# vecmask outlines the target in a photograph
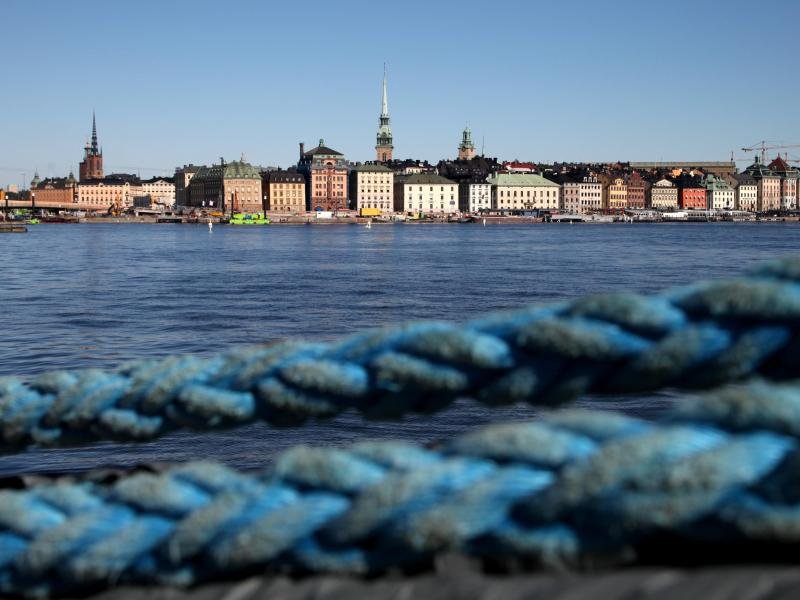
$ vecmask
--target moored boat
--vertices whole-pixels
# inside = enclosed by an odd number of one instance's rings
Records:
[[[270,223],[269,218],[260,213],[236,213],[229,219],[228,223],[232,225],[265,225]]]

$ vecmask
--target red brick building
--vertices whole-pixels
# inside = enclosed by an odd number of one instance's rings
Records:
[[[701,187],[681,187],[679,191],[679,206],[683,209],[706,209],[707,205],[706,194],[706,190]]]
[[[79,167],[79,179],[81,182],[93,179],[103,179],[103,157],[102,152],[98,145],[95,116],[93,112],[93,119],[91,143],[88,142],[84,148],[84,158]]]
[[[634,172],[627,178],[627,207],[632,208],[641,209],[645,208],[646,187],[647,186],[645,181],[638,172]]]

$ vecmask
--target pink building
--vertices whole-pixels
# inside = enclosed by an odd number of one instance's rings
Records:
[[[343,154],[324,145],[324,140],[320,139],[319,146],[305,153],[304,144],[300,142],[300,159],[296,170],[303,174],[306,180],[306,210],[334,211],[348,209],[348,166]]]

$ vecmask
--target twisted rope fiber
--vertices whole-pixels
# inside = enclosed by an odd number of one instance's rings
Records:
[[[202,429],[234,426],[258,420],[281,426],[298,424],[309,418],[329,417],[352,408],[371,418],[395,418],[411,412],[432,412],[444,408],[456,397],[471,397],[490,406],[521,401],[550,406],[587,394],[641,392],[669,387],[686,389],[707,388],[756,374],[777,381],[800,373],[800,258],[773,262],[742,278],[701,283],[652,296],[629,294],[596,295],[574,301],[492,315],[460,326],[441,322],[425,322],[364,332],[331,344],[294,342],[268,346],[239,348],[210,358],[180,356],[135,362],[113,371],[82,370],[45,373],[28,381],[14,377],[0,378],[0,451],[9,452],[33,445],[64,446],[104,439],[146,440],[183,427]]]
[[[785,561],[795,562],[800,524],[800,382],[779,384],[757,381],[726,388],[676,409],[656,423],[603,412],[562,411],[532,423],[496,425],[464,435],[434,450],[397,442],[359,443],[347,449],[298,447],[285,453],[267,473],[244,474],[214,463],[194,463],[158,473],[137,473],[108,484],[73,478],[0,492],[0,593],[42,595],[118,582],[186,584],[260,569],[364,574],[423,565],[442,552],[459,552],[474,557],[554,566],[577,565],[602,559],[608,565],[639,560],[645,547],[665,532],[690,544],[710,544],[712,555],[745,540],[757,560],[759,544],[777,544]]]

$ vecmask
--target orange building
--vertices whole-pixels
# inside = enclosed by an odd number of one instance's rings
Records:
[[[51,206],[61,204],[72,204],[77,202],[77,183],[71,171],[67,178],[47,178],[31,186],[31,193],[35,195],[35,202],[40,206]]]
[[[701,187],[690,187],[681,187],[679,191],[679,200],[680,208],[685,209],[706,209],[707,207],[706,190]]]

